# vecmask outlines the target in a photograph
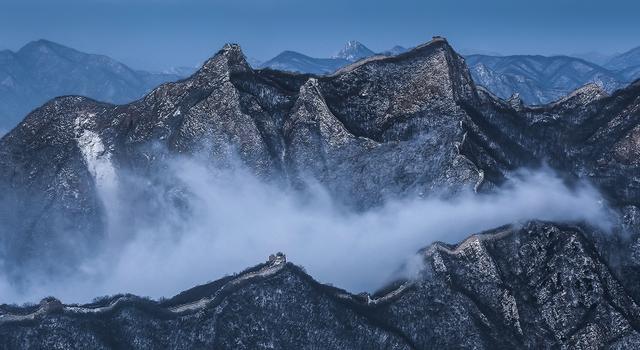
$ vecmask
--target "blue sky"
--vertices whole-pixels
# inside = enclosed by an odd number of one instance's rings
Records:
[[[361,41],[375,51],[388,48],[396,44],[412,46],[428,40],[434,35],[445,35],[457,50],[469,49],[510,54],[568,54],[595,51],[606,53],[622,52],[640,45],[640,25],[637,18],[640,13],[640,0],[540,0],[532,1],[510,0],[449,0],[443,1],[412,0],[379,1],[293,0],[0,0],[0,49],[17,49],[29,41],[42,38],[52,40],[84,51],[107,54],[137,68],[158,70],[173,66],[194,65],[211,55],[226,42],[239,42],[248,56],[262,60],[270,58],[286,48],[325,58],[336,52],[345,41],[352,39]]]

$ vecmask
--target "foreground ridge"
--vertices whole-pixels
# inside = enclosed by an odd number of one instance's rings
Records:
[[[286,261],[284,253],[275,254],[265,263],[240,273],[184,292],[170,299],[154,301],[129,295],[112,297],[90,305],[65,305],[53,298],[47,298],[34,308],[0,307],[0,338],[5,348],[29,348],[29,344],[48,344],[63,347],[122,348],[189,348],[202,346],[228,349],[305,348],[316,346],[335,348],[398,348],[409,349],[437,347],[473,348],[539,348],[601,346],[629,348],[640,345],[640,307],[603,261],[601,248],[593,244],[592,231],[586,228],[541,222],[531,222],[521,226],[508,226],[472,236],[454,247],[437,243],[418,252],[424,265],[414,279],[395,283],[377,293],[356,295],[316,282],[300,268]]]
[[[80,306],[76,305],[65,305],[53,297],[49,297],[42,300],[35,311],[25,314],[4,313],[0,314],[0,325],[4,323],[28,321],[44,315],[63,312],[71,314],[82,314],[91,313],[96,314],[110,312],[122,305],[127,303],[131,304],[137,301],[145,301],[142,298],[131,295],[124,295],[114,297],[105,304],[92,304]],[[286,258],[284,254],[279,253],[275,255],[272,255],[267,263],[254,267],[248,271],[235,276],[212,295],[193,301],[172,306],[166,308],[166,310],[174,313],[191,312],[202,309],[215,300],[217,296],[229,289],[258,278],[266,278],[279,272],[286,266]]]

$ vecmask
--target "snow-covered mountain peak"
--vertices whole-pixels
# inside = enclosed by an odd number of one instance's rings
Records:
[[[374,52],[365,46],[361,43],[355,40],[349,40],[345,45],[333,58],[340,58],[348,60],[353,62],[363,58],[371,56],[375,54]]]

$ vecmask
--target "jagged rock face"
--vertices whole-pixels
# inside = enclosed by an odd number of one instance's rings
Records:
[[[66,305],[54,312],[46,312],[48,303],[36,310],[24,310],[20,316],[0,311],[3,318],[0,323],[1,348],[6,348],[53,345],[72,348],[176,348],[258,349],[263,348],[296,349],[305,348],[340,348],[357,349],[378,347],[400,349],[410,349],[408,339],[362,314],[358,308],[348,305],[336,295],[336,291],[314,281],[299,268],[283,261],[279,258],[234,276],[183,293],[171,299],[158,303],[131,296],[115,297],[96,304],[82,306]],[[43,317],[47,322],[37,325]],[[3,321],[9,317],[13,319],[8,322]]]
[[[236,158],[260,178],[303,191],[308,177],[321,183],[335,200],[356,210],[374,207],[389,199],[465,191],[492,191],[512,170],[544,161],[571,179],[590,178],[622,215],[620,226],[629,237],[599,235],[593,230],[541,223],[475,236],[455,248],[437,244],[423,251],[424,268],[419,278],[373,296],[355,296],[317,283],[297,268],[278,260],[162,302],[143,301],[134,297],[117,298],[99,305],[61,307],[50,301],[35,309],[2,308],[0,335],[7,347],[46,344],[98,348],[218,347],[223,348],[428,348],[432,346],[451,348],[586,348],[590,345],[629,348],[638,342],[638,298],[640,205],[638,160],[639,149],[640,85],[636,83],[609,96],[594,85],[586,86],[556,103],[530,108],[515,97],[506,102],[475,86],[462,58],[441,38],[397,56],[368,58],[323,77],[251,69],[237,45],[227,45],[188,80],[162,85],[141,100],[120,107],[73,96],[57,99],[31,113],[19,127],[0,140],[0,180],[2,232],[0,252],[4,267],[16,280],[31,263],[60,260],[60,252],[67,252],[70,265],[101,242],[105,223],[102,197],[119,186],[123,171],[145,178],[162,170],[163,160],[179,154],[198,155],[214,166],[233,166]],[[51,235],[63,230],[64,238]]]
[[[637,167],[631,159],[637,150],[635,139],[640,116],[638,95],[640,86],[636,83],[609,96],[593,84],[585,86],[556,103],[538,107],[528,107],[496,99],[483,89],[479,89],[482,102],[477,110],[480,114],[472,114],[475,124],[469,124],[468,144],[462,151],[480,168],[484,170],[487,178],[495,182],[499,181],[500,169],[504,172],[534,160],[543,160],[556,169],[563,171],[575,177],[586,178],[598,185],[615,206],[638,205],[639,200]]]
[[[639,147],[635,141],[638,136],[638,125],[640,114],[640,86],[636,83],[605,98],[591,92],[588,87],[571,96],[563,103],[526,111],[526,115],[531,121],[531,129],[536,137],[551,139],[555,141],[542,145],[547,149],[539,151],[558,155],[553,162],[557,168],[570,168],[572,173],[588,178],[595,183],[610,196],[610,200],[617,205],[637,205],[640,200],[640,190],[638,183],[638,169],[633,159]]]
[[[481,171],[460,154],[456,144],[462,144],[465,131],[461,122],[467,118],[461,103],[475,103],[475,90],[461,58],[441,39],[400,56],[360,62],[334,75],[320,79],[271,71],[253,71],[237,45],[229,45],[211,59],[190,79],[160,86],[145,98],[129,105],[113,106],[75,97],[57,99],[35,111],[14,131],[0,141],[0,190],[18,198],[25,198],[24,209],[5,214],[19,219],[25,224],[11,234],[21,239],[3,239],[3,250],[16,256],[36,256],[58,238],[47,236],[53,217],[67,218],[61,224],[74,243],[86,241],[85,233],[90,231],[100,239],[100,188],[116,188],[120,171],[149,172],[168,154],[206,154],[213,164],[230,164],[236,156],[259,177],[304,187],[302,179],[313,178],[321,182],[339,200],[354,208],[366,208],[380,204],[387,198],[425,195],[434,191],[452,192],[474,189],[481,182]],[[22,245],[31,247],[31,254],[19,249]],[[36,215],[47,207],[47,216]],[[45,197],[28,195],[30,190]]]
[[[424,287],[437,288],[445,286],[463,304],[472,304],[464,312],[479,330],[490,330],[484,335],[487,347],[499,344],[506,348],[548,348],[560,346],[571,348],[599,347],[616,344],[628,347],[638,341],[638,323],[640,308],[611,272],[606,264],[602,263],[600,255],[587,237],[580,229],[537,223],[532,223],[518,230],[508,229],[471,237],[454,248],[436,244],[425,251],[425,255],[431,269],[427,273],[440,283],[434,287],[430,284]]]
[[[475,89],[462,60],[444,41],[438,40],[428,44],[417,47],[409,53],[395,57],[374,57],[344,68],[331,77],[323,79],[326,86],[323,91],[329,103],[338,118],[345,121],[346,126],[359,136],[363,136],[379,141],[393,140],[410,138],[413,132],[420,131],[419,124],[410,129],[409,122],[426,123],[425,119],[445,118],[449,115],[459,113],[456,109],[459,103],[474,100]]]
[[[87,151],[98,151],[99,144],[92,144],[96,137],[85,137],[95,134],[91,130],[95,125],[83,124],[87,116],[93,116],[104,111],[104,106],[80,98],[70,97],[57,100],[40,109],[37,114],[33,114],[23,122],[22,126],[1,140],[0,152],[3,165],[0,171],[0,189],[3,194],[0,211],[2,239],[0,251],[7,270],[13,273],[13,266],[29,267],[29,256],[39,255],[46,261],[55,261],[63,250],[71,260],[86,253],[99,242],[101,236],[90,233],[102,231],[102,209],[96,188],[102,180],[98,175],[95,167],[87,163],[80,145],[84,143]],[[59,239],[50,236],[50,232],[65,232],[67,238]],[[69,249],[69,240],[73,241],[74,249]],[[96,152],[96,157],[103,157]]]
[[[609,97],[592,85],[552,105],[531,108],[514,101],[507,103],[482,90],[476,90],[463,61],[441,38],[399,56],[367,58],[330,76],[320,78],[251,69],[238,47],[230,44],[209,61],[190,79],[160,86],[143,99],[129,105],[113,106],[77,97],[59,98],[32,113],[19,127],[0,141],[0,186],[7,202],[19,197],[24,203],[4,211],[5,222],[19,221],[18,228],[3,236],[3,250],[10,258],[34,256],[56,242],[48,237],[49,227],[62,227],[77,244],[88,240],[99,241],[102,211],[98,189],[115,187],[121,170],[147,172],[169,154],[205,154],[216,164],[230,163],[236,156],[255,173],[264,178],[304,187],[303,178],[313,178],[321,182],[337,199],[357,208],[373,207],[388,198],[488,189],[501,182],[508,171],[543,160],[576,176],[587,176],[604,187],[619,204],[637,205],[637,155],[638,95],[636,85]],[[30,247],[31,253],[23,254],[21,247]]]
[[[519,228],[507,227],[473,236],[454,247],[437,243],[421,252],[424,266],[417,280],[403,281],[375,295],[351,295],[344,291],[319,284],[293,264],[284,262],[282,256],[239,274],[186,291],[171,299],[155,302],[131,296],[118,296],[90,305],[60,305],[56,300],[46,300],[38,306],[27,309],[4,307],[0,309],[0,335],[4,348],[31,348],[49,345],[76,348],[186,348],[213,347],[223,349],[309,348],[388,349],[462,348],[466,349],[557,348],[634,348],[640,344],[640,308],[612,273],[588,238],[590,234],[580,228],[533,222]]]

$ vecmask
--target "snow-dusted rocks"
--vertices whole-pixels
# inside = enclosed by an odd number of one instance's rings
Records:
[[[402,282],[373,295],[356,295],[318,283],[296,266],[286,262],[282,254],[273,255],[268,262],[242,272],[184,292],[172,298],[157,302],[131,296],[117,296],[89,305],[65,305],[52,298],[30,309],[0,306],[0,337],[6,347],[30,348],[37,343],[76,348],[159,348],[191,348],[197,346],[230,349],[304,348],[319,346],[330,348],[410,349],[439,348],[487,349],[506,348],[582,348],[610,346],[626,349],[638,346],[640,307],[617,280],[589,239],[590,232],[578,227],[533,222],[520,227],[505,227],[473,236],[456,246],[434,245],[422,251],[423,270],[415,280]]]
[[[85,127],[82,118],[76,118],[75,124],[77,136],[77,143],[85,162],[87,169],[91,174],[94,180],[97,189],[104,191],[111,191],[115,189],[116,183],[116,173],[113,165],[111,161],[111,155],[108,149],[106,149],[99,135]]]
[[[233,166],[237,161],[261,179],[304,190],[304,178],[312,179],[326,188],[330,196],[350,210],[364,210],[383,204],[385,200],[464,191],[487,192],[499,187],[507,175],[520,167],[546,163],[569,179],[588,178],[606,195],[612,206],[623,214],[618,228],[624,229],[628,237],[600,235],[589,229],[539,222],[472,237],[454,248],[437,244],[423,251],[424,270],[417,281],[399,283],[373,295],[355,295],[316,283],[298,268],[276,255],[271,262],[181,294],[168,301],[154,302],[132,297],[93,306],[65,306],[64,312],[34,316],[33,323],[5,322],[0,327],[4,345],[53,344],[60,347],[215,348],[302,348],[310,344],[322,348],[579,348],[587,345],[630,347],[638,342],[639,319],[636,302],[640,296],[637,229],[640,186],[638,127],[640,120],[640,85],[636,83],[609,96],[590,84],[554,104],[531,107],[514,98],[506,102],[474,84],[463,59],[440,37],[431,42],[392,57],[375,56],[355,62],[330,75],[320,77],[251,68],[237,45],[227,45],[189,79],[159,86],[143,99],[127,105],[113,106],[78,97],[57,98],[38,109],[0,141],[0,205],[11,206],[10,216],[0,218],[2,257],[9,275],[17,280],[24,269],[46,263],[48,273],[72,273],[84,250],[95,248],[105,234],[104,218],[107,213],[99,194],[125,171],[146,180],[162,172],[162,160],[175,155],[196,155],[208,165]],[[4,309],[2,315],[31,314],[37,311]]]

